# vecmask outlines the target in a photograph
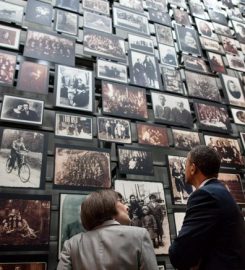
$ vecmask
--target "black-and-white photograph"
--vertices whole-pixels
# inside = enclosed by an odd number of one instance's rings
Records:
[[[1,177],[0,178],[0,187],[23,188],[44,188],[44,181],[46,150],[47,143],[45,140],[45,136],[43,133],[24,130],[19,129],[1,128],[1,135],[0,164]]]
[[[232,9],[234,6],[233,1],[235,2],[235,0],[225,0],[221,0],[223,7],[227,7],[227,9]],[[219,2],[218,2],[219,4],[221,3]]]
[[[19,5],[18,5],[3,1],[1,1],[0,4],[0,14],[1,20],[7,21],[9,22],[13,22],[17,23],[22,24],[23,15],[24,11],[24,7]]]
[[[222,40],[223,47],[225,52],[238,55],[237,44],[239,48],[239,42],[238,44],[237,40],[232,39],[228,37],[222,36],[220,36],[221,42]]]
[[[234,120],[234,123],[241,125],[245,125],[245,110],[243,110],[239,109],[231,108],[232,115]]]
[[[1,237],[0,248],[5,251],[10,250],[48,250],[50,227],[50,218],[51,196],[41,195],[7,194],[1,194],[0,203],[0,211]]]
[[[187,9],[186,1],[184,0],[168,0],[168,3],[171,5],[183,8],[183,9]]]
[[[194,132],[186,130],[180,129],[172,129],[173,138],[174,142],[174,147],[179,149],[183,149],[184,150],[189,151],[193,148],[201,144],[200,139],[198,132]]]
[[[240,135],[242,143],[243,149],[245,149],[245,133],[244,132],[240,132]]]
[[[149,17],[150,21],[151,21],[162,24],[167,26],[171,26],[171,18],[169,14],[167,13],[165,13],[161,10],[148,9]]]
[[[189,197],[194,190],[193,186],[190,186],[192,185],[186,183],[185,178],[185,171],[186,157],[168,155],[168,167],[171,180],[171,188],[172,194],[173,204],[178,205],[186,205]]]
[[[145,3],[147,9],[159,10],[163,12],[168,12],[167,4],[168,6],[167,0],[146,0]]]
[[[56,0],[56,6],[61,7],[61,8],[77,12],[79,12],[79,2],[81,1],[77,0]]]
[[[208,17],[204,9],[203,3],[202,2],[190,1],[189,0],[190,11],[191,9],[191,14],[195,17],[206,20],[207,18],[208,20]]]
[[[55,135],[58,136],[68,138],[79,139],[92,140],[93,138],[93,122],[91,117],[80,115],[60,113],[56,113],[55,122]]]
[[[219,53],[223,53],[223,49],[221,45],[220,45],[218,41],[214,40],[201,36],[200,37],[200,41],[201,45],[204,50],[211,51]]]
[[[195,114],[197,118],[198,127],[204,130],[216,131],[218,132],[229,133],[231,130],[231,125],[228,114],[227,109],[224,105],[209,103],[203,101],[201,102],[195,101],[194,104]]]
[[[223,74],[222,73],[221,77],[223,85],[226,91],[225,92],[226,95],[230,104],[235,106],[244,107],[245,107],[245,98],[240,82],[238,78]]]
[[[125,48],[124,39],[118,37],[118,36],[106,33],[105,33],[90,29],[85,29],[84,27],[84,39],[83,43],[84,47],[84,53],[86,54],[105,57],[111,59],[117,60],[125,62],[126,61]],[[105,1],[100,1],[103,2]]]
[[[206,37],[217,41],[219,40],[217,34],[214,33],[214,28],[211,22],[206,21],[196,18],[195,20],[198,30],[198,31],[201,35]]]
[[[76,14],[66,11],[57,9],[56,12],[55,25],[55,29],[57,32],[61,32],[75,36],[77,36],[78,32],[78,24],[79,16]]]
[[[146,53],[153,54],[154,54],[154,44],[152,40],[152,39],[141,36],[136,35],[128,34],[128,41],[129,49],[130,49]]]
[[[191,27],[192,26],[190,20],[188,13],[186,11],[179,9],[175,8],[173,9],[174,19],[177,24],[183,25],[189,27]]]
[[[185,27],[175,24],[175,29],[177,37],[178,45],[180,50],[185,53],[189,53],[191,54],[198,55],[202,56],[202,52],[200,47],[198,37],[196,32],[194,29]]]
[[[83,8],[91,11],[107,15],[109,16],[110,14],[110,10],[109,3],[108,1],[98,0],[84,0],[82,1],[83,5]]]
[[[174,67],[178,67],[178,62],[176,53],[175,48],[175,47],[168,46],[163,44],[160,44],[158,45],[160,57],[160,62],[165,65],[168,65]]]
[[[168,249],[170,245],[170,235],[168,217],[167,212],[166,201],[164,191],[163,184],[158,182],[130,181],[119,180],[115,180],[115,190],[121,193],[125,202],[129,209],[129,216],[131,220],[133,226],[142,227],[146,229],[149,233],[156,254],[168,254]]]
[[[147,87],[156,89],[160,89],[161,87],[161,82],[159,69],[158,62],[157,62],[155,57],[154,56],[141,53],[133,51],[129,51],[129,68],[131,83],[137,85],[144,87]]]
[[[121,5],[127,8],[135,10],[135,11],[143,13],[144,11],[143,5],[143,1],[141,0],[119,0],[120,5]]]
[[[232,9],[225,10],[227,11],[227,14],[230,20],[234,20],[239,22],[243,22],[243,17],[239,8],[235,7]]]
[[[112,19],[107,16],[102,15],[87,11],[84,11],[83,16],[84,27],[90,28],[108,33],[112,33]]]
[[[227,26],[223,25],[213,22],[214,29],[216,33],[222,35],[227,36],[233,38],[233,33],[231,33],[235,31],[232,30],[231,32],[231,29]]]
[[[114,118],[102,117],[98,117],[97,120],[98,136],[99,140],[105,141],[116,142],[120,143],[129,144],[132,142],[131,137],[131,131],[130,122],[131,121],[122,119]]]
[[[174,219],[175,223],[176,235],[178,235],[180,230],[181,230],[181,226],[182,227],[185,215],[185,212],[174,212]]]
[[[219,102],[221,101],[221,98],[218,86],[215,77],[213,77],[201,74],[188,71],[185,71],[186,80],[188,91],[189,96],[191,96]]]
[[[158,270],[165,270],[165,268],[166,270],[165,265],[161,265],[163,264],[159,265],[158,266]]]
[[[18,262],[12,263],[12,262],[10,263],[0,263],[0,270],[2,266],[2,269],[17,270],[28,269],[43,270],[47,270],[47,263],[43,262]]]
[[[151,150],[140,148],[118,147],[119,170],[120,174],[145,175],[153,176],[154,174],[153,159]]]
[[[126,83],[128,82],[127,67],[126,65],[120,64],[114,62],[98,59],[97,60],[97,77],[101,79],[104,79],[118,82],[122,83]]]
[[[1,114],[1,120],[12,122],[16,122],[21,123],[33,125],[42,125],[43,116],[44,102],[45,101],[40,100],[25,98],[14,96],[4,95],[3,100]]]
[[[130,32],[136,32],[141,34],[148,35],[150,34],[149,30],[148,19],[146,16],[135,13],[124,9],[118,8],[114,6],[113,9],[113,18],[114,26]]]
[[[115,116],[146,120],[148,117],[147,104],[146,97],[146,93],[145,89],[126,85],[107,82],[103,81],[102,84],[102,100],[103,114],[115,115]]]
[[[234,69],[240,71],[245,72],[245,68],[244,57],[228,54],[226,54],[226,58],[228,62],[229,67],[232,69]]]
[[[223,61],[222,55],[211,52],[207,52],[207,55],[211,69],[213,72],[220,73],[226,73],[226,69]]]
[[[42,1],[32,0],[28,0],[27,2],[26,9],[25,20],[29,22],[30,22],[47,26],[51,26],[52,23],[53,9],[52,5],[48,3],[46,3]]]
[[[240,167],[244,166],[244,160],[241,154],[241,152],[237,139],[235,139],[227,137],[222,137],[214,136],[204,135],[205,143],[206,145],[211,147],[220,155],[221,159],[221,166],[224,167]]]
[[[181,78],[180,71],[176,69],[169,68],[164,66],[165,67],[161,67],[163,82],[164,82],[163,85],[165,91],[169,91],[174,93],[183,94],[184,94],[183,83]]]
[[[216,10],[220,10],[221,7],[220,6],[221,3],[217,1],[219,0],[203,0],[204,5],[208,8],[212,8]]]
[[[211,71],[208,65],[204,60],[203,58],[195,57],[188,55],[182,55],[182,60],[183,58],[184,65],[187,70],[197,71],[203,73],[210,73]]]
[[[172,30],[171,27],[163,26],[165,25],[155,24],[155,30],[158,43],[160,43],[171,46],[174,46],[174,42],[172,34]]]
[[[13,85],[13,84],[15,73],[16,64],[17,54],[0,50],[0,84],[3,85]]]
[[[224,25],[228,26],[228,22],[225,14],[221,11],[217,11],[212,9],[208,9],[209,16],[211,20],[211,21]]]
[[[21,31],[20,29],[10,27],[2,25],[0,25],[0,46],[7,48],[12,49],[18,50],[19,46],[20,35]]]
[[[59,188],[72,189],[76,189],[80,187],[91,187],[110,188],[111,186],[110,155],[109,150],[103,149],[86,148],[82,148],[77,146],[65,146],[67,147],[56,145],[55,154],[55,164],[54,181],[54,185]]]
[[[56,82],[55,86],[56,90],[56,106],[73,109],[85,111],[93,111],[93,98],[94,92],[93,94],[94,83],[93,72],[88,70],[69,67],[68,66],[56,65]]]
[[[74,66],[75,64],[75,39],[70,39],[56,35],[46,33],[32,30],[28,30],[27,33],[26,42],[24,48],[24,56],[29,57],[36,59],[40,59],[49,61],[57,63],[69,65]]]
[[[31,92],[39,94],[43,94],[47,95],[48,94],[49,72],[49,66],[32,62],[27,61],[23,61],[20,65],[20,67],[18,75],[17,87],[15,87],[19,90]]]
[[[153,108],[154,115],[155,121],[160,122],[168,123],[170,124],[184,126],[191,128],[193,125],[193,121],[190,109],[189,103],[187,98],[185,98],[178,96],[169,95],[151,91],[152,104]]]

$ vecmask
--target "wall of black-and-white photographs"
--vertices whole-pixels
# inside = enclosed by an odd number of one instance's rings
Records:
[[[222,166],[219,177],[241,207],[245,208],[244,186],[245,122],[245,17],[245,2],[236,0],[227,1],[213,0],[116,0],[8,0],[0,2],[0,177],[0,269],[55,269],[65,240],[84,229],[79,220],[79,205],[91,191],[106,188],[114,188],[121,192],[129,207],[133,225],[145,227],[150,233],[160,269],[173,270],[168,257],[168,248],[181,226],[188,198],[194,189],[184,183],[185,162],[188,151],[197,145],[204,144],[214,148],[222,156]],[[150,217],[155,225],[155,231],[145,221]]]

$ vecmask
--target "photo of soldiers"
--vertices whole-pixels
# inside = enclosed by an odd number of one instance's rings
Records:
[[[24,8],[23,6],[17,5],[10,3],[2,1],[0,3],[0,13],[1,19],[5,21],[6,20],[11,22],[22,23]]]
[[[83,8],[95,12],[107,15],[111,14],[110,13],[109,2],[105,1],[97,0],[84,0],[82,1],[83,5]]]
[[[211,71],[208,65],[202,58],[190,56],[191,55],[182,55],[182,57],[184,64],[185,68],[189,70],[196,71],[203,73],[210,73]]]
[[[55,29],[56,31],[66,33],[75,36],[77,36],[78,32],[78,15],[73,13],[61,10],[56,10],[55,27]]]
[[[158,11],[160,10],[156,10],[149,8],[148,7],[148,11],[150,20],[151,21],[168,26],[171,26],[171,19],[169,14],[168,13],[164,13],[162,10]]]
[[[213,72],[224,73],[226,73],[226,68],[225,68],[223,60],[221,55],[219,54],[214,53],[210,52],[207,52],[207,54],[211,68]]]
[[[19,46],[20,34],[21,33],[20,29],[9,27],[2,25],[0,27],[0,46],[7,48],[18,50]]]
[[[134,9],[135,11],[143,13],[144,11],[143,4],[142,0],[119,0],[120,5],[124,6],[131,9]]]
[[[172,35],[172,29],[169,27],[163,25],[157,24],[155,24],[155,30],[158,43],[160,43],[171,46],[174,46],[174,43]]]
[[[226,58],[228,62],[229,67],[232,69],[234,69],[240,71],[245,72],[245,64],[243,58],[243,56],[239,56],[228,54],[226,54]]]
[[[172,129],[172,131],[174,142],[174,147],[188,151],[189,151],[196,146],[200,145],[201,144],[199,136],[197,132],[193,132],[184,130]]]
[[[86,27],[101,31],[108,33],[112,33],[112,19],[106,16],[87,11],[84,11],[83,16],[84,27]]]
[[[0,50],[0,84],[7,85],[12,85],[13,83],[15,73],[16,61],[17,55],[15,54],[7,53],[3,51]]]
[[[185,11],[175,8],[173,10],[174,14],[174,18],[176,23],[182,25],[189,27],[191,27],[191,25],[188,13]]]
[[[153,54],[154,54],[155,49],[154,48],[154,44],[152,40],[152,39],[130,34],[128,34],[128,39],[129,47],[130,49],[146,53]]]
[[[161,68],[163,81],[164,83],[164,90],[169,91],[175,93],[184,94],[183,83],[180,74],[179,70],[175,69],[172,69],[164,66],[164,67]]]
[[[66,9],[71,10],[77,12],[79,12],[79,0],[56,0],[56,6]]]

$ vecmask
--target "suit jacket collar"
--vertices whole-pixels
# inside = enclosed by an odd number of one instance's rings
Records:
[[[104,222],[100,225],[98,226],[97,226],[92,230],[94,230],[104,227],[118,225],[120,225],[120,223],[114,220],[108,220]]]
[[[219,180],[216,178],[212,178],[208,179],[208,180],[203,186],[207,185],[214,182],[217,182]]]

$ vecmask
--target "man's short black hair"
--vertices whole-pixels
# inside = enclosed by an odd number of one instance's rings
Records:
[[[207,177],[217,177],[220,168],[221,160],[221,159],[218,153],[212,148],[207,146],[201,145],[192,149],[189,153],[189,157],[191,162],[193,162],[203,174]]]
[[[157,198],[155,194],[150,194],[149,199],[156,199]]]

